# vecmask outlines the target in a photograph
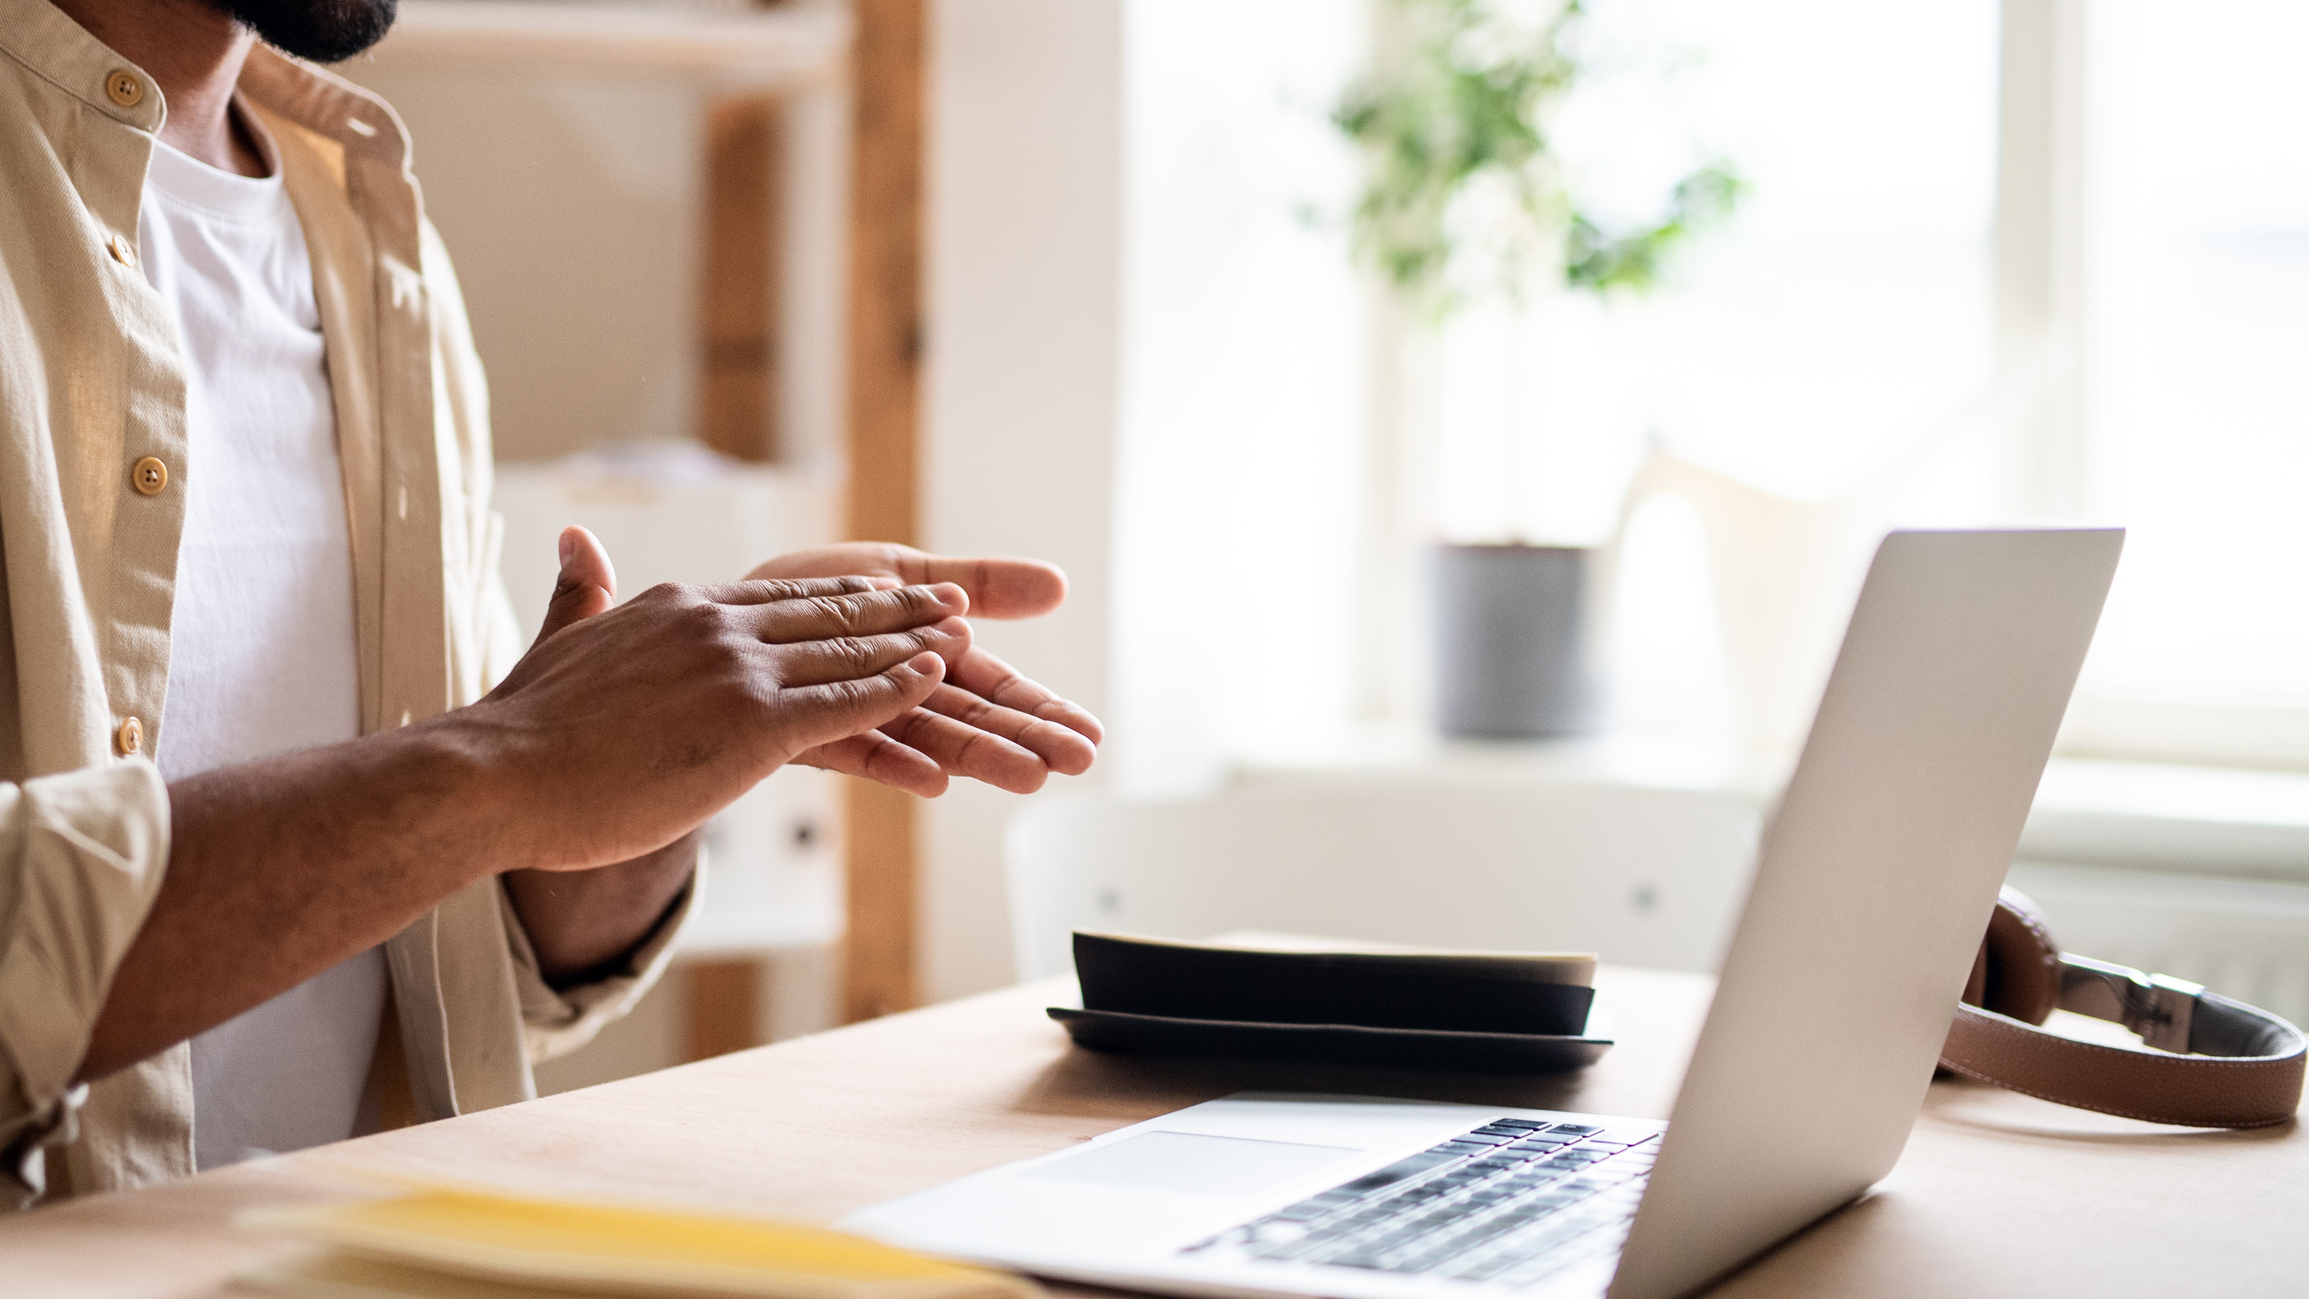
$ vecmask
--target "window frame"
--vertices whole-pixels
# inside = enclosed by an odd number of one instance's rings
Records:
[[[2086,515],[2090,433],[2086,419],[2085,249],[2087,244],[2088,0],[2001,0],[1997,198],[1993,221],[1994,344],[2001,371],[2031,374],[2030,396],[2014,422],[2006,449],[2004,495],[2009,509],[2022,516],[2056,519]],[[2309,707],[2215,703],[2120,694],[2097,689],[2089,681],[2079,684],[2056,751],[2069,756],[2309,770]]]

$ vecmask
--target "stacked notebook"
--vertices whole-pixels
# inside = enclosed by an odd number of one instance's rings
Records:
[[[1322,942],[1275,934],[1240,933],[1201,943],[1078,930],[1074,936],[1075,966],[1082,990],[1082,1009],[1052,1007],[1048,1012],[1085,1048],[1133,1054],[1222,1057],[1514,1072],[1563,1072],[1594,1063],[1612,1042],[1586,1035],[1593,997],[1594,955],[1457,951]]]

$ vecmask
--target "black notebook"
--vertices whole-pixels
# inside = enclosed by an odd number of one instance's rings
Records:
[[[1585,1035],[1592,1003],[1593,955],[1472,952],[1331,943],[1272,934],[1234,934],[1203,943],[1116,934],[1076,932],[1073,951],[1083,996],[1083,1009],[1053,1008],[1049,1011],[1083,1047],[1124,1053],[1299,1060],[1430,1068],[1557,1072],[1590,1064],[1611,1043]]]

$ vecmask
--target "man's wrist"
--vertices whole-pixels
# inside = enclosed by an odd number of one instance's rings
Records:
[[[389,778],[399,790],[409,816],[441,821],[444,832],[476,848],[473,879],[513,870],[566,868],[569,864],[550,831],[560,821],[544,763],[534,760],[515,728],[503,724],[486,701],[451,711],[380,737],[395,742]]]
[[[603,979],[624,971],[637,951],[660,929],[694,879],[700,835],[694,831],[660,849],[629,861],[584,871],[511,871],[502,876],[503,887],[536,955],[540,975],[556,992]]]

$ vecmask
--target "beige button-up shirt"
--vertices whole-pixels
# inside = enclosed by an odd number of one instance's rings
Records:
[[[134,265],[141,191],[165,105],[153,81],[44,0],[0,0],[0,1150],[0,1197],[13,1202],[136,1185],[194,1171],[189,1050],[184,1044],[91,1086],[72,1085],[114,971],[161,885],[169,857],[169,794],[148,757],[160,747],[186,460],[186,365],[163,303]],[[491,470],[485,387],[450,262],[423,212],[400,119],[369,92],[259,46],[240,81],[241,102],[269,127],[312,255],[351,529],[363,733],[387,729],[477,700],[521,651],[497,572],[501,522],[489,509]],[[373,1083],[384,1110],[427,1120],[532,1097],[531,1062],[580,1044],[631,1004],[664,965],[686,904],[636,954],[630,974],[559,994],[549,989],[494,877],[461,892],[386,944],[393,994]]]

